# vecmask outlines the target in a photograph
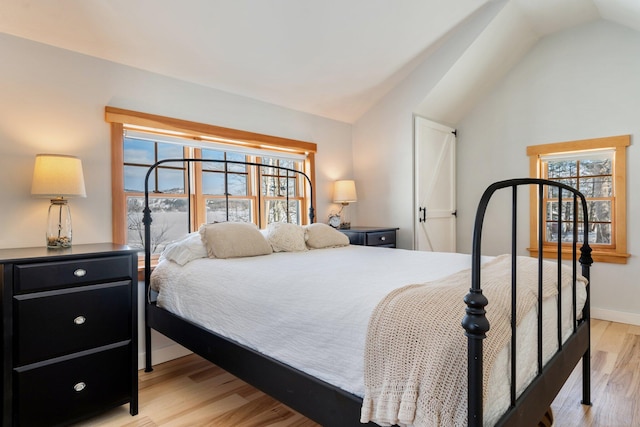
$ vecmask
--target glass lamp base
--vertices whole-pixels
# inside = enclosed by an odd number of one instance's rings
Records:
[[[63,248],[71,246],[72,238],[71,218],[70,209],[67,203],[67,200],[61,199],[52,199],[51,202],[48,213],[48,221],[46,239],[47,248]]]
[[[351,227],[350,215],[349,208],[349,204],[347,203],[343,203],[340,212],[340,217],[341,221],[339,227],[337,228],[342,229],[350,229]]]

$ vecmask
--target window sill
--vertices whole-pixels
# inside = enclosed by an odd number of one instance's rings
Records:
[[[144,256],[143,256],[138,259],[138,279],[139,283],[143,282],[145,278],[145,274]],[[157,265],[159,260],[159,255],[154,255],[156,256],[152,256],[151,263],[151,270],[152,272]]]
[[[632,255],[624,253],[619,253],[611,251],[606,251],[593,249],[591,256],[594,262],[600,262],[620,264],[626,264],[628,258]],[[543,248],[543,258],[557,258],[557,252],[556,248]],[[562,250],[562,259],[569,260],[572,258],[572,250]],[[530,252],[530,256],[534,257],[538,257],[538,248],[526,248]],[[579,247],[578,252],[579,254]]]

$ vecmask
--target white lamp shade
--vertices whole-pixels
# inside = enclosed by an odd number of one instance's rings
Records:
[[[32,183],[31,194],[36,196],[51,197],[86,197],[85,185],[84,182],[82,164],[79,158],[72,156],[45,154],[38,154],[36,157]]]
[[[355,202],[357,201],[357,196],[355,184],[354,180],[340,180],[334,182],[334,190],[333,199],[334,203],[343,203],[343,204]]]

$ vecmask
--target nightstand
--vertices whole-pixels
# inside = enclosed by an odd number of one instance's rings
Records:
[[[43,426],[66,425],[126,403],[130,403],[130,414],[135,415],[138,411],[137,346],[137,251],[124,246],[107,244],[76,245],[65,249],[28,248],[0,250],[0,278],[3,337],[3,403],[2,420],[3,426]]]
[[[356,245],[373,246],[395,248],[396,246],[396,235],[397,227],[352,227],[349,229],[340,229],[338,230],[348,236],[351,244]]]

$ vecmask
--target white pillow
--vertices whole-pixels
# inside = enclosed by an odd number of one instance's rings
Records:
[[[314,249],[347,246],[349,245],[349,237],[326,224],[320,223],[315,223],[306,226],[305,228],[307,233],[307,246]]]
[[[251,223],[233,222],[222,222],[224,223],[205,224],[201,226],[199,231],[208,253],[210,257],[226,259],[227,258],[257,256],[271,254],[272,250],[271,246],[255,225]]]
[[[175,262],[180,265],[184,265],[192,260],[207,257],[207,250],[203,243],[199,232],[192,232],[185,237],[177,241],[175,241],[167,245],[161,254],[160,259],[166,259]]]
[[[305,243],[305,237],[306,233],[304,228],[296,224],[280,222],[276,222],[268,224],[266,235],[269,242],[274,252],[293,252],[306,251],[307,247]]]

